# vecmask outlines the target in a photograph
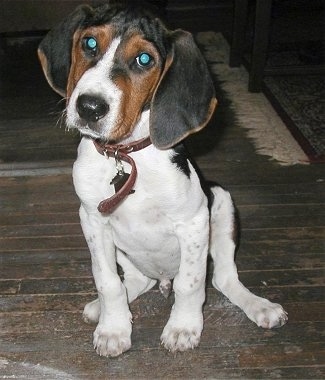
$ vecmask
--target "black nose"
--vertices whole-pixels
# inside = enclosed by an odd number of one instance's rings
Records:
[[[83,94],[78,97],[76,105],[77,111],[80,117],[85,120],[89,122],[96,122],[105,116],[109,110],[109,106],[104,99],[99,96],[95,95],[91,95]]]

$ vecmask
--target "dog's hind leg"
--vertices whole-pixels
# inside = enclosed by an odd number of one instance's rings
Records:
[[[124,274],[124,279],[123,283],[126,288],[127,292],[128,302],[130,303],[134,300],[140,295],[148,291],[155,285],[157,281],[149,278],[142,274],[128,259],[124,254],[117,249],[117,260],[118,264],[122,267]],[[87,304],[86,305],[83,312],[83,318],[86,323],[96,323],[99,321],[100,311],[100,304],[98,298],[97,299]]]
[[[99,300],[98,298],[93,301],[86,304],[83,311],[83,321],[89,324],[93,324],[98,323],[100,314],[100,305]]]
[[[124,274],[124,279],[123,283],[127,290],[128,302],[130,303],[137,298],[137,297],[151,289],[156,283],[157,281],[150,278],[142,274],[133,264],[121,251],[117,250],[117,260],[118,264],[122,267]]]
[[[235,240],[236,231],[235,210],[232,200],[229,193],[218,186],[211,187],[213,198],[213,202],[211,208],[211,218],[210,253],[214,262],[213,286],[224,294],[233,303],[241,308],[251,320],[259,326],[266,328],[279,327],[286,323],[287,319],[287,314],[279,304],[272,303],[266,299],[257,296],[252,293],[239,281],[237,270],[234,259],[236,245]]]

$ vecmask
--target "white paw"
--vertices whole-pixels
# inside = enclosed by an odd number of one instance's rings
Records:
[[[165,347],[167,349],[172,352],[180,351],[184,351],[195,348],[199,344],[202,330],[203,328],[203,319],[202,317],[191,320],[190,321],[188,315],[183,318],[177,320],[182,322],[177,322],[172,316],[165,327],[161,336],[161,342]]]
[[[130,349],[131,345],[131,322],[130,325],[124,328],[115,326],[111,326],[108,328],[99,324],[96,329],[94,333],[94,347],[96,351],[100,356],[115,357]]]
[[[286,323],[288,319],[286,311],[282,307],[281,305],[274,303],[262,298],[252,304],[247,310],[247,316],[260,327],[269,329],[282,326]]]
[[[84,322],[89,323],[98,323],[100,314],[100,304],[98,299],[95,300],[85,305],[83,313],[83,318]]]

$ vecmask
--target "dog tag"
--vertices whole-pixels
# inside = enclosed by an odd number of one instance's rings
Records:
[[[125,173],[124,170],[122,171],[118,171],[117,173],[110,183],[110,185],[114,185],[115,191],[116,194],[123,186],[127,181],[130,175],[129,173]]]
[[[115,176],[110,183],[110,185],[114,185],[115,193],[118,193],[127,181],[130,175],[130,174],[125,172],[123,164],[120,158],[117,150],[114,154],[115,159],[115,163],[117,172]],[[134,190],[130,190],[130,194],[134,193]]]

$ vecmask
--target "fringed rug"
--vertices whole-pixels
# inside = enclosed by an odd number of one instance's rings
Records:
[[[305,164],[309,163],[309,159],[299,145],[295,140],[267,99],[263,93],[248,93],[248,73],[243,67],[237,68],[230,68],[228,64],[229,51],[229,47],[226,41],[220,33],[210,32],[201,32],[196,35],[196,40],[200,47],[208,63],[212,74],[226,93],[230,102],[230,106],[233,110],[238,125],[246,130],[248,136],[254,143],[257,153],[267,156],[283,165]]]

